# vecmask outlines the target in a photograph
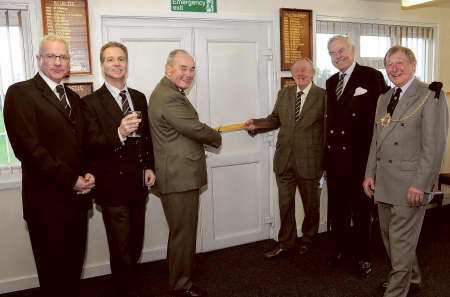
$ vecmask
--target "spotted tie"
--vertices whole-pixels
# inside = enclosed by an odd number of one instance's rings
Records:
[[[400,95],[402,91],[402,89],[401,88],[397,88],[393,94],[390,99],[390,101],[387,107],[387,113],[389,113],[392,117],[392,113],[393,114],[397,104],[399,100]]]
[[[60,84],[59,83],[56,87],[56,90],[59,96],[59,98],[60,102],[67,113],[68,113],[69,117],[71,116],[71,108],[67,101],[67,97],[65,91],[64,92],[64,87]]]
[[[299,92],[298,92],[296,96],[295,107],[295,121],[298,121],[300,117],[301,98],[301,97],[303,94],[303,92],[301,91]]]
[[[128,92],[126,90],[122,90],[119,94],[122,99],[122,107],[123,115],[126,115],[130,110],[130,108],[126,93]]]
[[[342,95],[343,91],[344,83],[344,79],[346,75],[346,73],[342,73],[344,74],[340,74],[338,83],[336,89],[336,96],[337,100],[339,100],[341,95]]]

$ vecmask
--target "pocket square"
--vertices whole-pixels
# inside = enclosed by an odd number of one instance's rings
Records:
[[[367,90],[361,87],[357,87],[359,88],[356,88],[353,96],[359,96],[364,94],[367,93]]]

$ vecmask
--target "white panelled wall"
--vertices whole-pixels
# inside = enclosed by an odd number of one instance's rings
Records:
[[[170,13],[170,0],[128,0],[125,6],[122,0],[89,0],[89,16],[93,75],[71,78],[72,81],[93,81],[96,88],[102,83],[98,54],[103,43],[111,38],[120,38],[130,48],[130,86],[136,86],[148,95],[163,73],[163,67],[168,50],[180,46],[193,52],[198,61],[198,76],[196,86],[189,95],[199,112],[201,119],[213,126],[268,114],[272,109],[279,86],[280,68],[278,11],[279,7],[310,9],[317,15],[345,18],[359,18],[437,24],[439,32],[437,67],[435,77],[444,82],[444,88],[450,92],[450,40],[450,35],[444,33],[450,30],[449,9],[430,8],[404,11],[400,10],[399,4],[356,0],[341,1],[329,0],[217,0],[218,14]],[[202,193],[198,250],[205,251],[276,236],[279,225],[276,184],[272,173],[273,135],[262,135],[251,139],[241,132],[224,135],[224,145],[221,151],[208,152],[209,187]],[[9,182],[7,186],[0,184],[0,293],[38,286],[33,257],[25,224],[22,218],[21,189]],[[99,212],[94,210],[90,219],[88,245],[84,277],[89,277],[109,273],[109,258],[103,223]],[[142,261],[150,261],[164,258],[166,240],[168,229],[157,198],[151,195],[147,210],[146,235]],[[38,9],[32,13],[33,43],[35,53],[42,33],[41,15]],[[321,198],[321,230],[326,227],[326,196],[324,192]],[[156,20],[161,23],[164,30],[153,30],[147,37],[145,26]],[[8,2],[31,2],[33,8],[40,5],[38,0],[12,0]],[[298,203],[297,216],[300,224],[303,217],[301,203]],[[446,157],[445,171],[450,172],[450,149]],[[160,37],[156,49],[153,43],[144,41]],[[238,87],[234,89],[226,88],[227,79]],[[249,57],[232,65],[223,62]],[[135,37],[125,38],[129,32],[139,32]],[[133,23],[133,30],[125,25]],[[127,20],[121,25],[118,20]],[[171,23],[171,30],[166,30]]]

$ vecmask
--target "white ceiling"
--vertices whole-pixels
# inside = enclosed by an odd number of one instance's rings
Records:
[[[438,7],[449,7],[450,9],[450,0],[434,0],[434,1],[428,4],[427,6]],[[401,4],[401,0],[361,0],[364,1],[381,2],[394,3],[398,3],[399,5]]]

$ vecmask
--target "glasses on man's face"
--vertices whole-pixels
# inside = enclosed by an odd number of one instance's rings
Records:
[[[42,54],[44,55],[39,55],[45,60],[52,63],[56,62],[56,61],[58,58],[60,62],[64,62],[67,63],[70,59],[71,58],[67,55],[62,55],[46,54]]]

